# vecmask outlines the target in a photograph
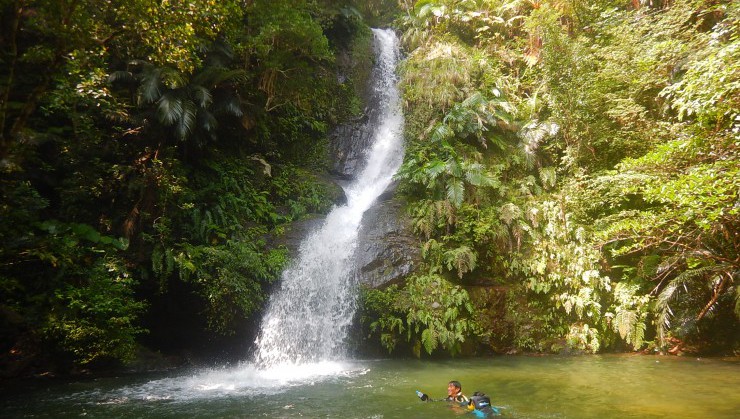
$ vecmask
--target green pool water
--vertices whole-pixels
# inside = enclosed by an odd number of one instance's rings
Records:
[[[435,397],[445,397],[447,381],[460,380],[467,395],[479,390],[490,395],[493,404],[500,407],[504,417],[521,418],[740,418],[740,359],[686,358],[628,355],[570,357],[502,357],[432,361],[408,360],[358,360],[261,371],[248,364],[226,368],[172,372],[165,375],[134,376],[69,382],[43,382],[4,390],[0,417],[191,418],[323,418],[474,418],[472,414],[453,409],[444,402],[422,403],[416,397],[414,391],[419,389]]]

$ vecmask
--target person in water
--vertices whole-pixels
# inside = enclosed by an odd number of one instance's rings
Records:
[[[447,397],[443,399],[432,399],[427,395],[418,391],[417,390],[417,394],[422,401],[443,401],[454,402],[461,406],[467,406],[470,400],[462,393],[461,382],[453,380],[448,383],[447,390]]]
[[[469,403],[469,399],[462,393],[462,389],[460,381],[450,381],[448,384],[447,391],[448,395],[446,400],[450,402],[455,402],[461,405],[461,406],[465,406]]]
[[[462,387],[459,381],[452,381],[448,382],[447,393],[447,397],[443,399],[432,399],[427,395],[417,390],[418,397],[423,401],[444,401],[451,402],[456,409],[463,408],[475,413],[479,417],[497,416],[501,414],[498,408],[491,405],[489,397],[483,393],[476,392],[469,398],[462,393]]]

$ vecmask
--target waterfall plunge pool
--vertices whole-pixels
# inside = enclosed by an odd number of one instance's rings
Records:
[[[480,390],[490,395],[494,405],[502,407],[503,417],[530,418],[736,418],[740,409],[740,359],[689,358],[631,355],[600,355],[573,357],[537,357],[513,356],[435,361],[411,360],[375,360],[319,363],[259,370],[248,364],[229,368],[174,372],[158,376],[135,376],[66,382],[49,381],[3,390],[2,417],[174,418],[192,417],[203,418],[314,418],[325,417],[348,418],[475,418],[473,414],[462,414],[443,403],[421,403],[413,392],[418,388],[434,397],[445,397],[447,381],[460,380],[467,395]]]

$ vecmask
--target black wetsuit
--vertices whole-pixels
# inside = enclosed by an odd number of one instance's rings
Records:
[[[451,396],[449,396],[443,400],[450,402],[455,402],[461,405],[462,406],[467,406],[469,402],[469,398],[462,394],[462,392],[458,392],[457,395]]]

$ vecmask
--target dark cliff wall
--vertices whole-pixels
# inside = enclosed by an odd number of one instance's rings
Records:
[[[396,195],[394,183],[363,216],[356,253],[357,273],[361,284],[374,288],[384,288],[389,285],[401,282],[407,276],[419,265],[421,259],[419,239],[413,234],[412,226],[410,220],[405,213],[403,200]]]

